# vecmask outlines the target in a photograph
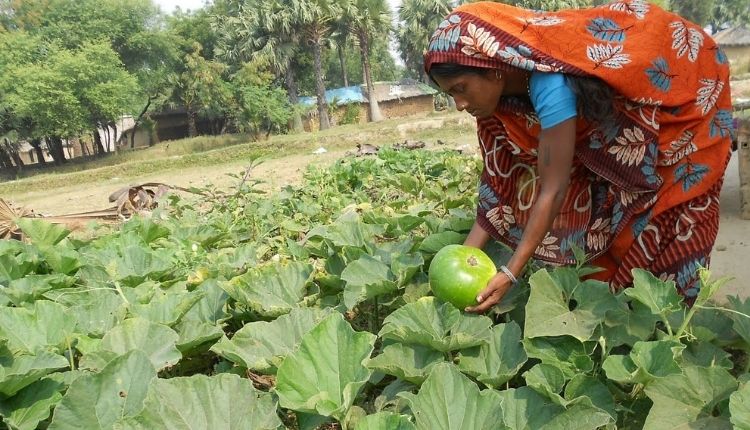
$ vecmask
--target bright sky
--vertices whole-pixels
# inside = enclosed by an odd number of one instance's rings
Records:
[[[195,10],[202,7],[206,0],[153,0],[157,5],[161,7],[162,11],[166,13],[170,13],[174,10],[176,6],[180,6],[181,9],[186,10],[188,9]],[[388,0],[395,15],[396,9],[401,2],[401,0]]]
[[[159,6],[164,13],[170,13],[174,11],[175,7],[179,6],[183,11],[188,9],[195,10],[203,7],[206,0],[153,0],[155,4]]]

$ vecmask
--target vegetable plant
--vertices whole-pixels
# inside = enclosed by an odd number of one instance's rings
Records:
[[[135,217],[116,228],[93,228],[82,236],[37,219],[18,222],[28,240],[0,242],[0,429],[131,429],[146,428],[299,429],[581,429],[750,428],[748,358],[750,347],[750,300],[732,297],[724,306],[711,301],[727,279],[713,279],[707,270],[700,271],[701,288],[691,309],[685,306],[672,281],[637,269],[633,288],[611,293],[608,285],[585,277],[593,270],[585,265],[530,270],[490,314],[467,314],[431,291],[429,265],[446,246],[462,243],[474,221],[477,183],[481,160],[449,151],[396,151],[385,148],[376,157],[341,160],[329,168],[307,170],[303,184],[271,193],[261,192],[260,179],[245,178],[230,192],[206,188],[200,201],[169,195],[149,217]],[[505,261],[508,252],[488,252],[497,264]]]

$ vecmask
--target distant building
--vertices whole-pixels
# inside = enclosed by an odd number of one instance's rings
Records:
[[[116,143],[122,136],[125,130],[133,127],[134,119],[130,116],[124,116],[114,122],[115,126],[97,130],[101,139],[102,145],[105,152],[112,152],[116,151]],[[80,137],[68,139],[63,139],[63,151],[67,160],[85,156],[89,156],[94,154],[93,134],[88,134]],[[39,163],[39,157],[37,152],[28,141],[21,141],[18,154],[25,165],[29,165]],[[46,141],[42,140],[40,147],[45,161],[50,162],[54,161],[48,149]]]
[[[434,111],[434,95],[438,92],[428,85],[412,80],[397,82],[376,82],[374,91],[383,118],[387,119],[417,115],[425,115]],[[326,102],[332,107],[328,108],[334,113],[331,119],[332,124],[340,124],[347,114],[352,115],[352,109],[356,109],[358,113],[355,123],[365,123],[370,121],[369,106],[369,97],[365,84],[326,90]],[[303,124],[306,131],[316,130],[319,126],[317,117],[318,113],[316,107],[317,97],[300,97],[300,103],[310,108],[307,114],[303,119]]]
[[[720,31],[712,36],[723,50],[729,59],[732,68],[732,72],[736,74],[741,74],[750,72],[750,30],[745,25],[728,28]]]

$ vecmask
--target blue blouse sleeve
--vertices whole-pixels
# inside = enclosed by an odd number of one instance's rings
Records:
[[[532,72],[529,82],[529,94],[533,106],[539,118],[542,129],[548,129],[560,123],[577,115],[576,102],[576,96],[566,83],[564,74],[558,73],[552,73]]]

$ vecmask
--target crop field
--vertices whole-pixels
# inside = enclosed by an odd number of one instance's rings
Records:
[[[382,148],[376,156],[343,158],[329,167],[310,167],[299,184],[268,194],[256,180],[237,180],[230,190],[204,188],[202,199],[169,194],[149,216],[136,216],[121,225],[78,235],[35,218],[17,221],[26,239],[0,242],[0,429],[45,429],[451,429],[713,429],[750,428],[750,299],[731,298],[720,307],[711,300],[725,281],[702,271],[702,289],[693,308],[685,308],[672,283],[636,270],[634,287],[613,295],[606,284],[584,278],[595,270],[583,264],[559,269],[531,263],[520,284],[488,315],[467,314],[432,296],[427,275],[430,260],[443,246],[462,242],[474,222],[480,160],[452,150],[413,151]],[[498,247],[487,250],[496,262],[505,261],[508,251]]]

